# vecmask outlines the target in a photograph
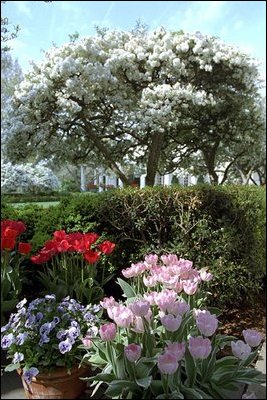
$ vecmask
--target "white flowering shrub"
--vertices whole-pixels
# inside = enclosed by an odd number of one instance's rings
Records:
[[[9,162],[1,162],[1,189],[3,193],[28,193],[30,192],[35,193],[50,192],[59,189],[59,182],[57,178],[52,171],[52,170],[46,167],[41,163],[34,166],[28,163],[26,164],[21,164],[13,165]]]
[[[7,153],[13,161],[20,161],[37,152],[44,159],[52,155],[57,159],[69,161],[70,153],[85,158],[92,150],[125,184],[128,180],[120,167],[128,156],[138,161],[136,149],[143,148],[142,162],[146,164],[148,183],[153,183],[159,164],[164,171],[177,155],[178,146],[190,146],[195,151],[206,151],[204,158],[211,175],[214,168],[214,154],[220,146],[230,146],[240,132],[239,125],[244,123],[244,118],[238,118],[244,107],[248,107],[253,115],[253,96],[258,90],[258,67],[253,59],[216,38],[194,33],[169,32],[162,28],[143,34],[118,31],[110,31],[50,49],[42,63],[35,64],[15,93],[14,108],[7,127],[11,137],[8,143]]]

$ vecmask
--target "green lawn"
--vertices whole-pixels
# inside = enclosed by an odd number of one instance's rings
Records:
[[[26,205],[35,205],[42,206],[46,208],[50,206],[56,205],[59,204],[59,201],[52,201],[50,202],[35,202],[19,203],[12,203],[10,204],[14,207],[22,207]]]

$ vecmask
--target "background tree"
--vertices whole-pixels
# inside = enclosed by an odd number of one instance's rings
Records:
[[[76,40],[48,52],[43,63],[33,65],[33,69],[26,77],[15,97],[12,116],[8,129],[12,132],[7,151],[14,161],[33,155],[40,159],[53,156],[54,160],[67,160],[72,155],[83,153],[85,157],[95,156],[105,167],[109,168],[126,184],[131,183],[121,167],[132,160],[146,166],[146,185],[153,185],[156,173],[160,170],[165,174],[181,155],[184,159],[200,150],[212,182],[218,183],[218,177],[215,171],[217,155],[222,147],[230,148],[239,140],[245,141],[254,133],[250,130],[242,134],[244,111],[249,110],[250,119],[254,121],[254,105],[259,85],[257,66],[250,57],[212,37],[180,32],[168,32],[161,28],[153,32],[135,32],[104,31],[93,37]]]
[[[9,52],[2,52],[1,57],[1,153],[3,157],[5,143],[8,135],[8,130],[4,129],[5,124],[10,116],[11,108],[11,103],[15,90],[16,86],[22,81],[23,77],[22,71],[16,59],[14,62]]]

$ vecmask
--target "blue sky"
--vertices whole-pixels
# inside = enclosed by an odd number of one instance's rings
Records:
[[[94,35],[96,26],[128,30],[133,28],[138,20],[147,25],[150,30],[162,26],[169,30],[199,31],[204,34],[215,35],[227,43],[238,47],[247,53],[261,60],[263,64],[260,70],[262,77],[266,80],[266,1],[260,1],[55,1],[48,3],[41,1],[7,1],[5,5],[1,6],[3,16],[8,17],[11,24],[19,24],[21,28],[18,37],[10,42],[12,49],[12,56],[17,59],[24,73],[30,68],[29,60],[39,61],[44,58],[43,50],[48,50],[53,44],[60,45],[69,41],[69,35],[78,32],[81,36]]]

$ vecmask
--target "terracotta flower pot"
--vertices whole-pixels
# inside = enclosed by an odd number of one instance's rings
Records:
[[[22,370],[20,369],[16,370],[21,377],[27,400],[28,399],[76,399],[85,391],[86,387],[86,382],[78,378],[82,377],[86,377],[90,376],[90,368],[79,368],[76,366],[71,369],[71,374],[68,373],[66,368],[58,368],[53,371],[46,374],[38,374],[35,378],[34,376],[30,385],[26,383],[22,376]]]

